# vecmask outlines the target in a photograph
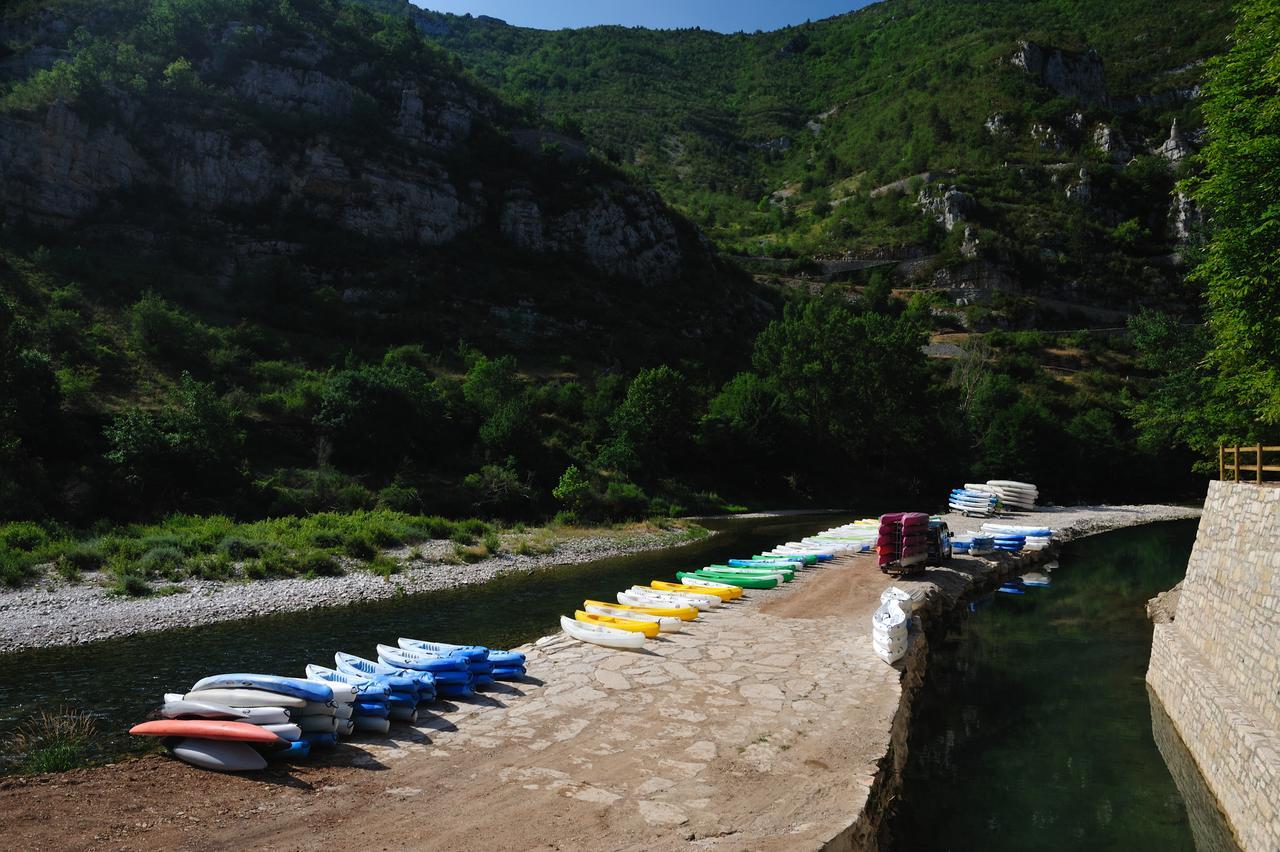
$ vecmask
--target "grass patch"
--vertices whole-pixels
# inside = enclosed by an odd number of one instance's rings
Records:
[[[33,774],[67,771],[87,764],[90,744],[97,732],[93,718],[86,713],[65,706],[52,711],[45,711],[21,724],[11,738],[9,748],[22,772]]]
[[[19,587],[36,575],[35,560],[29,553],[7,549],[0,549],[0,582],[11,587]]]
[[[455,543],[454,550],[454,555],[457,561],[467,564],[472,564],[483,560],[491,555],[487,546],[483,543],[470,545],[459,544]]]
[[[387,555],[379,555],[369,562],[367,566],[368,570],[377,575],[385,578],[389,578],[393,575],[399,573],[403,567],[399,561]]]

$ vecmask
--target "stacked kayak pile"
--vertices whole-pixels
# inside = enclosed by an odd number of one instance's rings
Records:
[[[523,653],[402,638],[398,647],[379,645],[377,661],[341,652],[335,654],[335,669],[309,663],[305,679],[262,674],[225,674],[202,678],[186,694],[166,694],[159,719],[134,726],[130,734],[163,737],[175,757],[199,767],[223,771],[245,771],[265,768],[267,759],[307,757],[312,748],[336,745],[338,739],[358,732],[387,733],[392,721],[416,723],[418,706],[441,697],[469,697],[477,686],[491,685],[495,679],[518,680],[526,675]]]
[[[993,491],[1005,508],[1021,511],[1033,511],[1038,498],[1038,488],[1033,484],[1004,480],[989,480],[985,486]]]
[[[892,513],[881,516],[877,540],[878,565],[883,569],[891,565],[907,567],[924,563],[928,555],[928,532],[929,516],[923,513],[912,513]]]
[[[1046,527],[1027,527],[987,523],[983,525],[983,533],[992,536],[998,545],[1001,542],[1015,542],[1020,539],[1023,547],[1019,548],[1031,551],[1038,551],[1046,549],[1052,542],[1053,531]]]
[[[973,555],[987,555],[995,552],[995,539],[988,535],[978,534],[960,534],[952,538],[952,545],[954,552]]]
[[[202,678],[186,694],[167,694],[158,719],[133,726],[130,734],[162,737],[176,758],[203,768],[225,771],[245,771],[265,768],[268,758],[304,758],[313,747],[335,745],[339,732],[350,733],[353,705],[358,691],[348,686],[270,675],[236,673]]]
[[[828,548],[836,553],[869,552],[875,548],[880,524],[878,519],[864,519],[829,530],[801,540],[800,545],[821,548]]]
[[[964,488],[954,489],[950,493],[948,506],[951,510],[969,516],[989,517],[996,511],[999,498],[994,492],[983,487],[977,488],[966,485]]]

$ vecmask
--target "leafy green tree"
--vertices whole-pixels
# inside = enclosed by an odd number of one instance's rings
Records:
[[[603,467],[655,479],[665,472],[672,457],[682,449],[687,441],[692,421],[692,399],[686,378],[678,371],[664,365],[657,368],[643,370],[633,379],[621,404],[610,419],[610,438],[600,452],[599,464]]]
[[[431,439],[437,434],[436,421],[442,412],[439,396],[430,378],[419,371],[406,366],[361,365],[339,371],[331,376],[324,389],[314,424],[333,440],[336,458],[348,464],[369,465],[379,470],[388,470],[405,458],[413,458],[431,449]]]
[[[1189,183],[1195,198],[1208,212],[1211,231],[1204,260],[1195,273],[1207,286],[1213,342],[1210,356],[1226,389],[1251,416],[1272,427],[1280,425],[1280,101],[1280,5],[1273,0],[1247,0],[1239,6],[1239,21],[1228,51],[1210,63],[1203,108],[1210,139],[1203,152],[1204,176]]]
[[[569,511],[579,516],[584,516],[592,502],[592,487],[590,479],[577,465],[571,465],[566,468],[552,492],[552,496]]]

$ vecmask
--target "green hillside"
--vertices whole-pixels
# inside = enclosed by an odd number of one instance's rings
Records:
[[[1206,59],[1222,49],[1232,23],[1229,2],[1140,2],[1117,4],[1092,0],[1039,0],[1035,2],[944,2],[940,0],[886,0],[856,13],[769,33],[725,35],[697,30],[661,31],[607,27],[549,32],[512,27],[490,20],[412,11],[425,33],[457,56],[480,79],[587,140],[600,153],[652,185],[732,254],[800,258],[843,255],[882,256],[911,245],[938,257],[934,268],[962,263],[962,231],[947,233],[916,208],[921,179],[877,197],[874,188],[924,172],[975,197],[976,209],[968,216],[980,258],[1009,273],[1020,292],[1130,309],[1135,302],[1194,301],[1169,263],[1171,167],[1152,153],[1168,138],[1174,120],[1185,133],[1200,126],[1194,94]],[[1072,55],[1094,50],[1106,85],[1096,92],[1063,92],[1010,63],[1023,40]],[[1073,204],[1066,195],[1083,168],[1090,173],[1092,197]],[[1100,128],[1111,128],[1127,151],[1114,156],[1097,145]]]

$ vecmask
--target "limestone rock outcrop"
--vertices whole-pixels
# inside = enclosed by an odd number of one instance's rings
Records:
[[[1106,105],[1109,100],[1106,84],[1104,66],[1101,57],[1093,50],[1081,53],[1043,46],[1034,42],[1024,40],[1020,42],[1011,60],[1012,64],[1026,72],[1040,83],[1060,93],[1092,105]]]
[[[923,187],[917,197],[917,204],[923,212],[931,216],[949,232],[965,222],[977,209],[976,199],[970,194],[962,191],[954,186],[946,187],[940,185]]]

